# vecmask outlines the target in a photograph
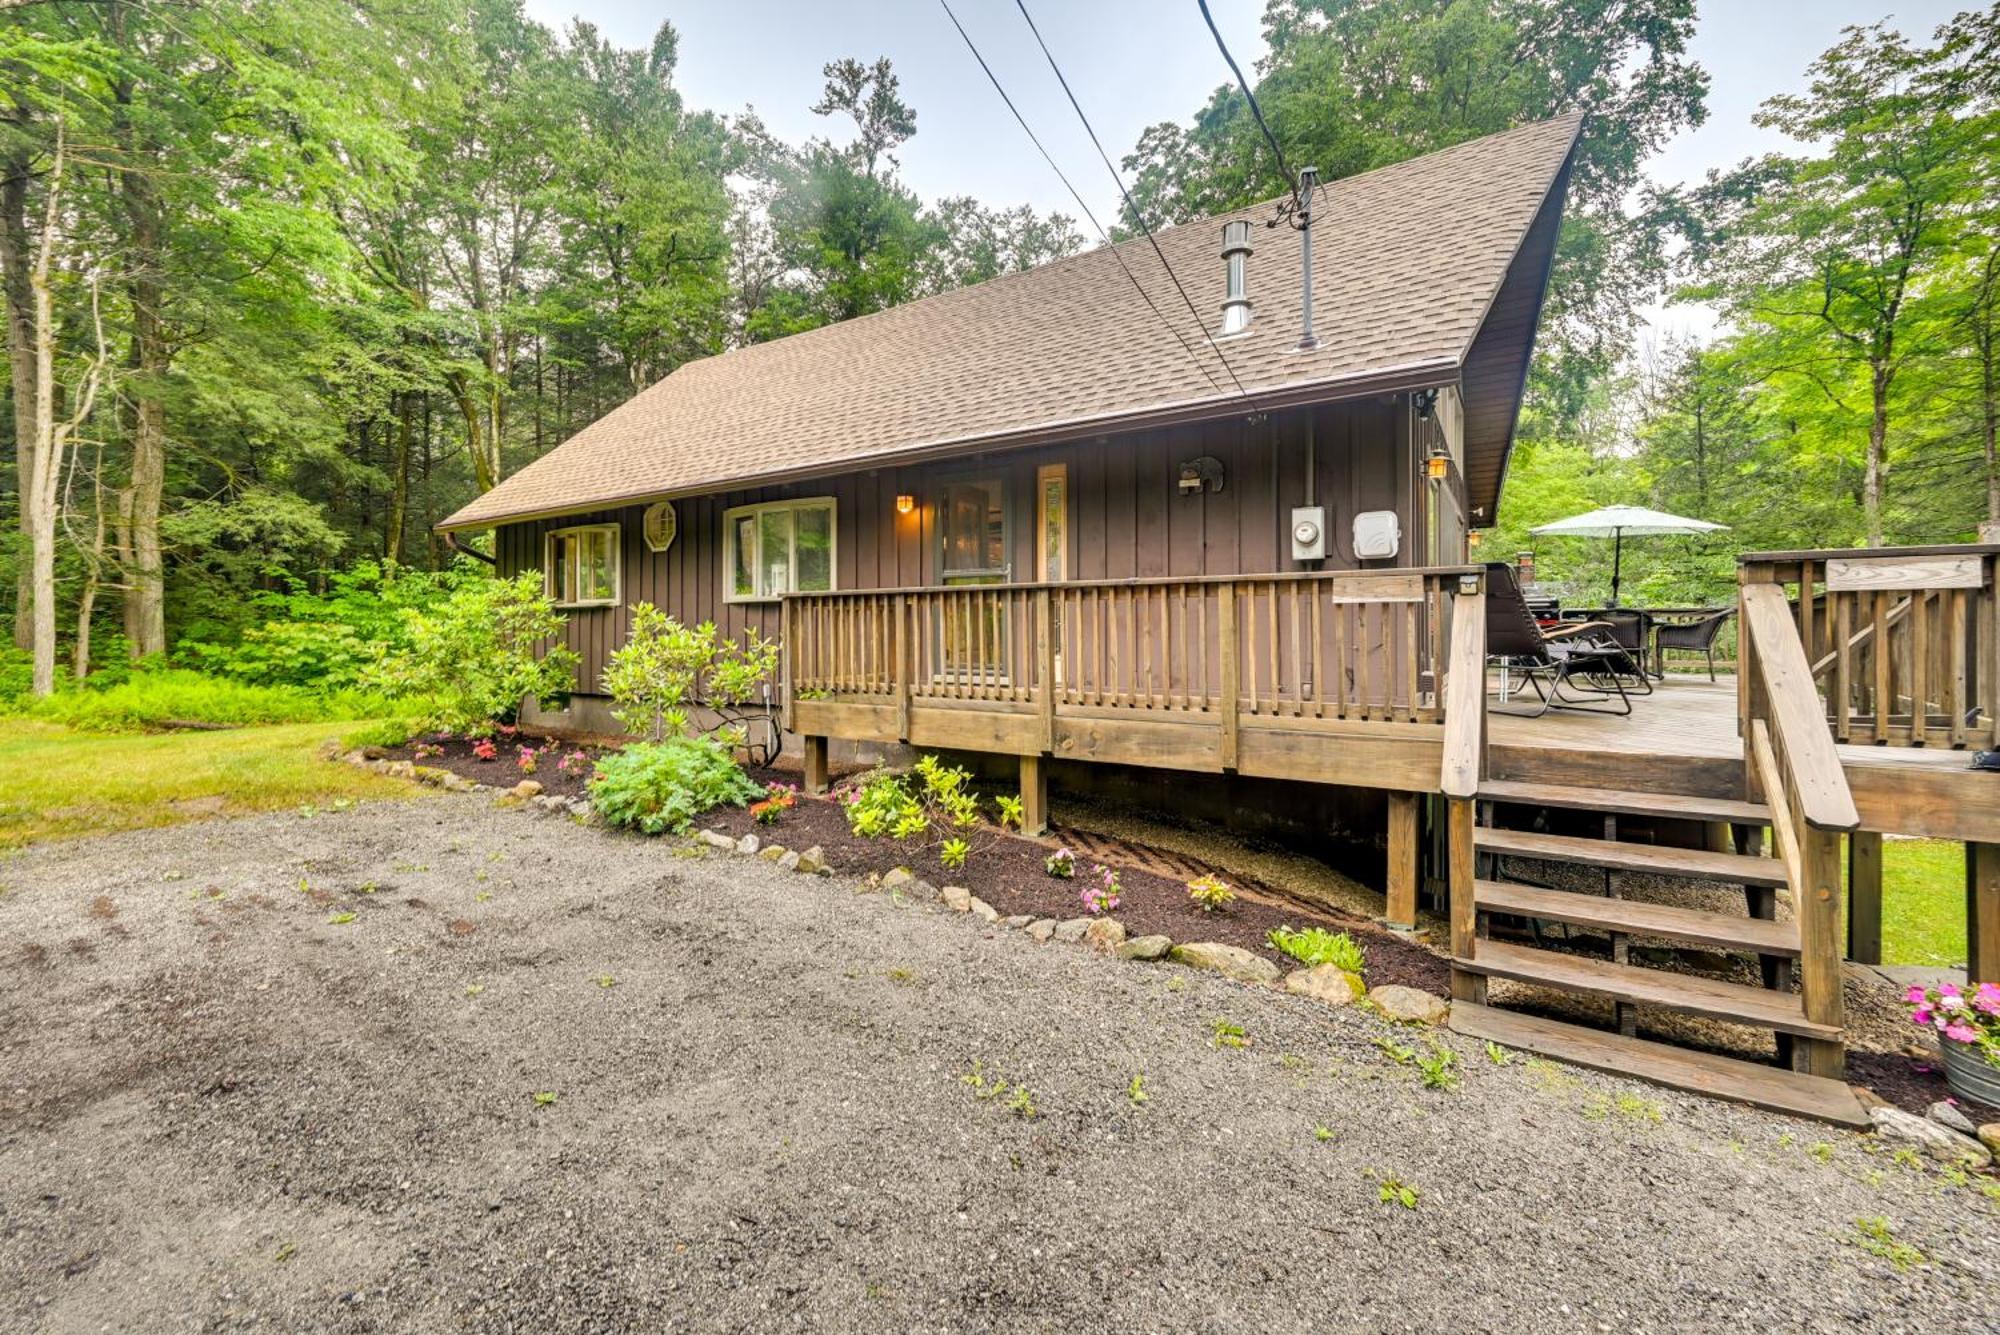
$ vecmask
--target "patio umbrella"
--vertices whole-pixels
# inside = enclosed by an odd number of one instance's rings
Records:
[[[1614,541],[1614,565],[1609,606],[1619,606],[1623,537],[1629,534],[1636,536],[1701,533],[1725,530],[1727,526],[1707,521],[1683,517],[1636,506],[1613,505],[1530,529],[1536,535],[1611,537]]]

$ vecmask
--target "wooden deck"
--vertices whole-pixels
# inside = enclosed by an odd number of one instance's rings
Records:
[[[1722,798],[1743,797],[1743,747],[1738,733],[1736,681],[1728,676],[1713,684],[1702,678],[1671,677],[1651,695],[1635,697],[1630,718],[1559,710],[1535,719],[1508,714],[1497,698],[1497,678],[1489,684],[1490,771],[1494,778],[1645,792],[1695,793]],[[1984,842],[2000,842],[2000,776],[1970,771],[1970,750],[1850,743],[1836,746],[1865,830]]]

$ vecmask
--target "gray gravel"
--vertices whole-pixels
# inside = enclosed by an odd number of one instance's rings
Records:
[[[776,1328],[1122,1330],[1991,1329],[1999,1315],[2000,1206],[1933,1170],[1898,1165],[1861,1137],[1518,1058],[1503,1066],[1456,1038],[1463,1087],[1431,1091],[1373,1044],[1393,1031],[1370,1016],[1159,965],[1124,963],[715,852],[704,858],[465,797],[440,796],[314,816],[271,816],[44,847],[0,867],[0,1330],[615,1330]],[[1877,1218],[1928,1259],[1903,1271],[1859,1245],[1856,1220]],[[1379,1200],[1389,1177],[1416,1190],[1414,1209]],[[1217,1046],[1216,1019],[1243,1026],[1248,1047]],[[1031,1090],[1032,1121],[1006,1106],[1016,1085]]]

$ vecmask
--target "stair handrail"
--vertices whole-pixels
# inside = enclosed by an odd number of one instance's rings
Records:
[[[1450,637],[1443,690],[1444,730],[1441,766],[1441,790],[1447,799],[1468,800],[1476,796],[1484,763],[1486,721],[1485,696],[1486,604],[1483,575],[1461,575],[1457,595],[1453,598]]]
[[[1774,584],[1744,584],[1740,591],[1740,624],[1749,652],[1749,696],[1746,741],[1755,774],[1754,724],[1764,722],[1785,796],[1795,803],[1802,821],[1817,829],[1841,833],[1858,828],[1860,820],[1835,743],[1827,727],[1809,662],[1782,589]],[[1776,803],[1781,794],[1766,794],[1767,802]]]

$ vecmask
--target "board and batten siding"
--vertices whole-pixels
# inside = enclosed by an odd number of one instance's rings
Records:
[[[1067,466],[1070,498],[1070,580],[1269,574],[1308,569],[1337,570],[1425,565],[1425,493],[1405,396],[1274,412],[1256,422],[1234,419],[905,467],[887,467],[812,481],[676,499],[678,535],[666,553],[651,553],[641,534],[643,504],[503,526],[496,531],[495,559],[502,575],[542,567],[544,536],[552,530],[602,522],[620,525],[620,605],[568,610],[567,641],[580,657],[577,692],[598,694],[605,663],[629,632],[631,605],[648,601],[686,624],[712,620],[728,635],[780,636],[780,604],[726,602],[722,515],[738,505],[830,495],[836,504],[835,580],[841,589],[931,586],[938,582],[939,548],[933,504],[936,487],[947,478],[1006,478],[1009,557],[1015,582],[1030,582],[1035,570],[1037,471],[1050,463]],[[1366,510],[1396,510],[1404,527],[1401,555],[1393,561],[1359,562],[1352,557],[1352,519]],[[1316,563],[1291,560],[1289,530],[1292,507],[1317,503],[1328,509],[1329,557]],[[1221,491],[1179,495],[1180,464],[1202,456],[1214,456],[1224,467]],[[918,505],[908,516],[894,509],[898,494],[913,495]],[[1310,470],[1316,498],[1305,494]]]

